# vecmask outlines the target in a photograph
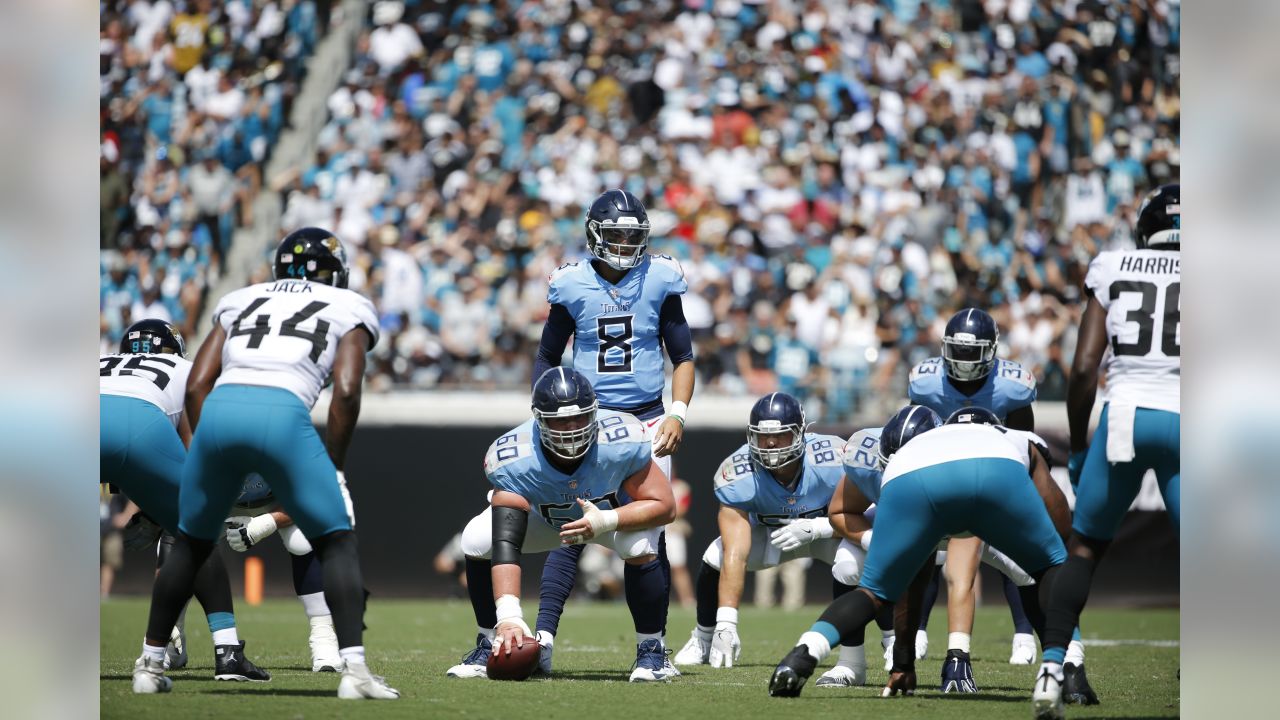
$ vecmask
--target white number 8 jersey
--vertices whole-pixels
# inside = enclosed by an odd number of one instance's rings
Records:
[[[331,373],[338,343],[351,330],[363,326],[372,338],[370,349],[378,337],[378,322],[372,302],[353,291],[302,280],[281,280],[242,288],[223,297],[212,316],[228,335],[222,352],[222,371],[216,385],[237,384],[277,387],[294,392],[308,408],[312,407]]]
[[[1090,265],[1085,281],[1087,287],[1106,311],[1106,329],[1110,351],[1104,362],[1106,374],[1106,400],[1173,412],[1180,412],[1180,251],[1142,249],[1101,253]]]

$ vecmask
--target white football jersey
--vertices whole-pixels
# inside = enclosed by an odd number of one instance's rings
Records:
[[[1105,400],[1172,412],[1180,412],[1180,251],[1143,249],[1101,253],[1090,265],[1084,282],[1107,313],[1106,326],[1110,351],[1103,362],[1106,374]]]
[[[115,354],[100,356],[100,394],[129,397],[143,400],[157,406],[168,416],[176,428],[184,407],[185,390],[192,363],[176,354],[168,353],[142,353],[138,354]]]
[[[1030,467],[1029,442],[1047,448],[1046,442],[1034,433],[980,424],[956,424],[942,426],[926,432],[910,440],[894,454],[884,471],[882,487],[898,476],[928,467],[958,460],[990,458],[1006,458],[1020,463],[1025,467]]]
[[[292,391],[309,408],[314,405],[331,372],[338,344],[342,337],[357,327],[364,327],[371,335],[370,349],[378,337],[378,322],[373,304],[366,298],[353,291],[304,280],[285,279],[246,287],[222,297],[212,317],[226,332],[227,338],[223,348],[221,373],[216,385],[237,384],[277,387]]]

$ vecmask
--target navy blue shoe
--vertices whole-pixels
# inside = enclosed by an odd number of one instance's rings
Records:
[[[446,673],[447,677],[464,678],[487,678],[487,665],[492,649],[492,643],[485,635],[477,633],[476,646],[463,659],[461,663],[450,668]]]
[[[946,693],[956,692],[963,693],[974,693],[978,692],[973,676],[969,653],[957,650],[949,650],[942,666],[941,681],[941,692]]]
[[[647,682],[666,681],[678,674],[667,659],[667,652],[661,641],[654,639],[650,639],[637,644],[637,657],[629,678],[629,682]]]

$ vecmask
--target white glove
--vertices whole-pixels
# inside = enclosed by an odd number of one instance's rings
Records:
[[[828,518],[815,518],[813,519],[798,519],[774,531],[771,535],[771,544],[784,552],[792,551],[809,544],[818,539],[830,538],[833,534],[833,529]]]
[[[738,612],[736,608],[722,607],[717,610],[717,622],[712,637],[712,641],[709,656],[709,662],[712,668],[731,668],[740,654],[741,644],[737,629]]]
[[[150,548],[155,545],[163,530],[162,528],[142,512],[137,512],[130,518],[123,531],[123,544],[126,549],[135,550]]]
[[[616,530],[619,520],[617,510],[601,510],[594,504],[580,498],[576,500],[582,509],[583,517],[579,519],[566,524],[562,527],[560,535],[563,544],[583,544],[606,533]]]
[[[226,529],[227,544],[236,552],[244,552],[276,532],[278,526],[271,512],[256,517],[238,516],[226,519]]]

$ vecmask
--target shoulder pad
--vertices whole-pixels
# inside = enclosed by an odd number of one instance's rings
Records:
[[[518,428],[500,437],[491,444],[486,453],[484,463],[484,468],[486,475],[490,475],[502,468],[522,458],[528,458],[533,457],[532,434],[523,428]]]
[[[655,265],[666,267],[674,271],[677,278],[684,278],[684,273],[682,267],[677,259],[669,255],[663,254],[650,254],[651,262]]]
[[[811,434],[806,437],[806,461],[817,467],[828,466],[837,466],[841,464],[842,460],[844,441],[839,436],[816,434]]]
[[[563,264],[550,273],[548,277],[548,284],[553,285],[563,281],[563,279],[578,269],[581,261],[575,261]]]
[[[847,469],[868,470],[878,470],[879,436],[879,428],[859,430],[851,437],[844,446],[844,456],[842,462]]]
[[[1023,388],[1028,391],[1035,390],[1036,382],[1034,375],[1015,361],[1000,359],[997,364],[996,372],[998,380]]]
[[[598,419],[599,432],[597,441],[602,444],[631,443],[648,442],[645,425],[634,416],[627,413],[618,412],[604,415]]]
[[[918,380],[940,377],[945,372],[941,357],[933,357],[925,360],[918,364],[910,371],[909,378],[909,382],[913,384]]]
[[[717,491],[743,478],[750,478],[753,472],[751,459],[746,445],[742,445],[736,452],[725,459],[717,470],[714,482],[714,486]]]

